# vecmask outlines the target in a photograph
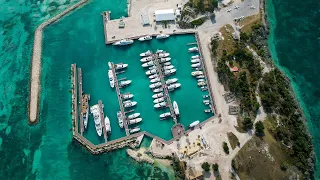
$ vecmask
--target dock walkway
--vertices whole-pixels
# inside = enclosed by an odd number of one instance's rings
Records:
[[[72,84],[72,110],[73,128],[73,135],[77,133],[78,133],[78,110],[77,89],[77,68],[76,64],[72,64],[71,66]]]
[[[107,24],[110,19],[110,11],[106,11],[102,13],[103,19],[104,30],[105,44],[107,44],[108,43],[107,38]]]
[[[80,113],[80,134],[83,135],[84,129],[84,124],[82,116],[83,118],[82,106],[83,108],[83,101],[82,96],[83,98],[82,94],[83,96],[82,81],[82,72],[81,68],[78,68],[78,78],[79,88],[79,92],[78,96],[79,94]]]

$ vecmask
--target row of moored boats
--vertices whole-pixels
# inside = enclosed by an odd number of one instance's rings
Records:
[[[123,39],[118,41],[114,43],[113,44],[113,45],[120,46],[129,45],[134,43],[134,40],[130,39]],[[138,39],[140,41],[145,41],[152,40],[152,36],[150,35],[145,35],[147,36],[143,36]],[[163,34],[158,34],[157,36],[156,34],[156,39],[165,39],[169,37],[171,35]]]

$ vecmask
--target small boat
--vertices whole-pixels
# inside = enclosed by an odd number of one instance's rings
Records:
[[[170,75],[176,72],[176,69],[169,69],[171,70],[166,70],[164,71],[164,75]]]
[[[120,128],[123,128],[123,118],[120,111],[118,111],[117,114],[118,121]]]
[[[153,78],[155,79],[151,79],[150,82],[153,83],[160,82],[161,81],[160,78]]]
[[[209,103],[210,103],[210,100],[203,100],[203,102],[204,104]]]
[[[179,110],[179,109],[178,105],[176,101],[173,101],[173,106],[175,114],[178,116],[180,115]]]
[[[149,70],[156,69],[156,66],[152,65],[154,66],[149,67]]]
[[[204,105],[209,105],[211,103],[209,102],[205,102]]]
[[[203,86],[199,88],[201,88],[201,91],[206,91],[208,89],[207,86]]]
[[[197,59],[201,56],[197,55],[195,55],[190,58],[194,59]]]
[[[171,35],[164,34],[160,34],[156,36],[156,39],[164,39],[169,37]]]
[[[111,133],[111,127],[109,118],[106,116],[104,120],[105,122],[104,121],[105,125],[105,126],[107,133]]]
[[[151,69],[153,70],[148,70],[146,73],[146,75],[149,75],[154,74],[158,71],[155,69]]]
[[[140,60],[140,62],[147,62],[152,60],[154,58],[151,56],[147,56],[149,57],[145,57]]]
[[[170,56],[170,53],[159,53],[158,56],[160,58],[164,58]]]
[[[141,122],[142,120],[142,118],[137,118],[129,120],[129,125],[135,124]]]
[[[202,95],[203,98],[208,98],[210,96],[208,95]]]
[[[209,113],[211,112],[211,109],[205,109],[204,112]]]
[[[108,70],[109,83],[110,83],[111,88],[114,88],[115,83],[113,74],[112,70]]]
[[[149,62],[144,63],[143,62],[142,67],[147,67],[155,65],[154,64],[154,62],[153,61],[149,61]]]
[[[162,103],[158,103],[153,106],[156,108],[161,108],[166,106],[168,104],[165,102],[160,102]]]
[[[165,112],[167,113],[160,114],[159,118],[160,117],[162,119],[168,118],[171,117],[171,113],[169,112]]]
[[[182,85],[179,83],[176,83],[172,84],[167,87],[169,91],[172,91],[180,87]]]
[[[118,41],[112,44],[114,45],[121,46],[125,45],[129,45],[133,43],[134,41],[130,39],[123,39],[119,41]]]
[[[191,67],[193,68],[197,68],[201,66],[201,63],[195,63],[197,64],[192,64]]]
[[[161,58],[159,62],[162,63],[168,62],[172,59],[169,57],[163,57],[165,58]]]
[[[158,78],[158,74],[152,74],[154,75],[150,75],[149,78],[150,79]]]
[[[132,94],[123,94],[122,97],[123,100],[127,100],[132,98],[133,97],[135,96]]]
[[[152,95],[152,98],[159,98],[164,96],[164,94],[165,93],[162,92]]]
[[[195,71],[190,74],[193,76],[203,75],[203,72],[201,71]]]
[[[140,54],[141,57],[144,57],[149,56],[153,53],[149,50],[145,52]]]
[[[137,40],[142,41],[152,40],[152,36],[148,35],[146,36],[141,37]]]
[[[193,63],[198,63],[202,61],[199,59],[191,59],[190,62]]]
[[[156,53],[160,53],[164,52],[164,50],[157,50]]]
[[[131,133],[135,133],[139,131],[140,131],[140,129],[139,126],[135,127],[132,129],[131,128],[129,132]]]
[[[88,122],[89,110],[89,104],[90,96],[89,94],[85,94],[84,96],[83,94],[82,101],[82,117],[84,124],[85,130],[87,127]]]
[[[194,127],[200,123],[200,121],[198,120],[196,121],[195,121],[189,125],[189,129],[190,128]]]
[[[188,51],[191,52],[198,52],[199,51],[198,47],[191,47],[193,48],[189,48]]]
[[[164,66],[163,69],[165,70],[169,70],[174,68],[174,66],[172,65],[168,65],[170,66]]]
[[[176,78],[171,78],[173,79],[168,79],[166,82],[167,85],[177,82],[179,80]]]
[[[149,87],[153,89],[154,88],[160,87],[162,84],[161,82],[156,82],[158,83],[154,83],[149,86]]]
[[[121,86],[121,87],[129,85],[132,81],[133,80],[127,80],[123,81],[120,81],[119,86]]]
[[[195,77],[198,79],[205,78],[205,76],[203,75],[199,75]]]
[[[152,102],[156,103],[159,103],[165,100],[165,98],[163,97],[161,97],[156,99]]]
[[[140,116],[140,113],[135,113],[130,115],[129,114],[128,119],[134,119]]]
[[[118,63],[120,64],[115,64],[115,69],[118,70],[123,69],[129,66],[127,65],[129,64]]]
[[[98,104],[97,104],[95,105],[94,105],[90,107],[90,111],[93,115],[95,124],[96,131],[99,137],[100,136],[102,135],[102,131],[101,118],[104,118],[100,116],[101,114],[101,112]]]
[[[163,88],[155,88],[157,89],[153,89],[154,94],[155,93],[159,93],[163,91]]]
[[[163,63],[163,65],[167,66],[171,65],[171,62],[167,62]]]
[[[205,86],[206,84],[206,82],[198,82],[197,85],[200,86]]]
[[[108,62],[109,69],[112,69],[113,68],[113,64],[110,62]]]
[[[124,103],[124,107],[127,108],[135,106],[137,103],[136,101],[132,101]]]
[[[198,82],[205,82],[205,79],[197,79]]]

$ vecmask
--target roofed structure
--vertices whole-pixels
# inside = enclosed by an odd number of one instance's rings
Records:
[[[156,10],[155,13],[156,21],[170,21],[175,20],[175,16],[174,11],[173,9],[165,9],[163,10]]]

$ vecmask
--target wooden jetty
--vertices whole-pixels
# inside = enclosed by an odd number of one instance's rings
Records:
[[[77,80],[76,82],[77,76],[77,71],[76,64],[72,64],[71,66],[72,82],[72,110],[73,128],[73,134],[78,133],[78,108],[77,91]]]
[[[162,85],[162,87],[164,90],[165,96],[167,100],[167,105],[169,108],[175,124],[177,124],[177,118],[175,113],[174,110],[169,94],[164,78],[164,74],[163,74],[161,65],[160,64],[157,59],[158,58],[157,55],[154,55],[153,61],[155,64],[157,68],[157,70],[159,74]]]
[[[105,44],[109,43],[108,42],[107,37],[107,24],[110,19],[110,13],[112,12],[108,11],[106,11],[102,13],[103,18],[104,32],[105,40]]]
[[[84,124],[82,116],[83,116],[82,108],[83,106],[83,98],[82,100],[83,95],[82,82],[82,72],[81,68],[78,68],[78,77],[79,91],[79,95],[78,93],[79,97],[80,113],[80,134],[83,135],[84,129]]]
[[[114,62],[113,64],[111,61],[112,67],[111,69],[114,77],[115,84],[117,95],[118,100],[121,114],[123,118],[123,122],[127,137],[129,134],[130,136],[127,120],[125,114],[124,106],[123,105],[122,96],[120,92],[119,81],[118,81],[114,66]]]
[[[107,134],[106,128],[105,126],[105,122],[103,109],[103,105],[101,100],[99,100],[98,103],[100,111],[101,123],[103,131],[105,142],[107,142],[107,137],[108,139]]]

